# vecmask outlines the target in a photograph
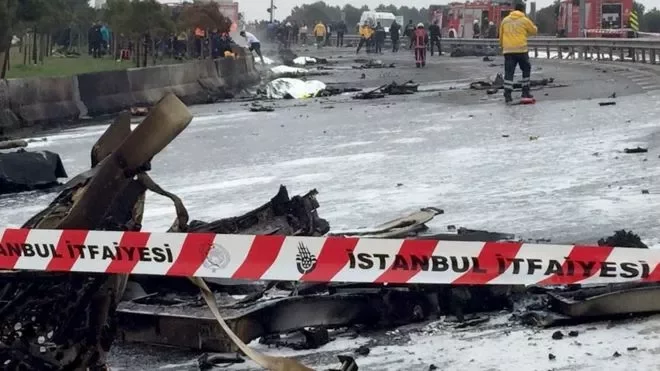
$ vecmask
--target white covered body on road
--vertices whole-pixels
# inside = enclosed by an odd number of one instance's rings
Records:
[[[303,81],[303,80],[291,78],[279,78],[268,83],[266,87],[266,94],[269,99],[282,99],[289,98],[300,99],[313,97],[326,88],[326,86],[323,82],[316,80]]]

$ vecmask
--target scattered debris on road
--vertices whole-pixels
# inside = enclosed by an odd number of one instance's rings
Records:
[[[274,107],[272,106],[268,106],[260,104],[261,103],[253,102],[249,110],[251,112],[271,112],[275,111]]]
[[[387,84],[383,85],[375,89],[365,92],[354,95],[354,99],[376,99],[383,98],[387,95],[402,95],[413,94],[418,92],[419,84],[415,84],[412,80],[401,84],[394,82]]]
[[[386,64],[380,60],[367,60],[366,62],[358,66],[352,66],[353,69],[375,69],[392,68],[396,68],[395,63],[387,64]]]
[[[504,79],[502,74],[498,73],[492,81],[487,81],[481,80],[470,83],[470,89],[477,90],[487,90],[487,94],[495,94],[498,90],[503,88],[504,83]],[[530,87],[552,87],[556,86],[554,78],[545,78],[541,79],[536,79],[530,80]],[[514,89],[521,89],[523,85],[519,82],[514,82]]]

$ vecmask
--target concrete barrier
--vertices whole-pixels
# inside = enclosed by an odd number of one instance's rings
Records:
[[[225,86],[225,82],[218,77],[213,60],[200,60],[181,64],[132,69],[128,69],[128,78],[136,105],[151,105],[156,103],[167,93],[172,92],[186,104],[196,104],[207,103],[209,99],[210,89],[217,89]]]
[[[216,60],[216,67],[220,76],[226,81],[229,86],[236,90],[240,90],[254,84],[258,83],[260,78],[255,66],[255,60],[251,53],[244,48],[237,48],[232,51],[236,54],[236,59],[220,59]]]
[[[233,51],[237,54],[237,59],[226,59],[193,61],[180,64],[82,74],[71,77],[14,79],[0,82],[0,134],[7,134],[15,130],[17,126],[28,126],[38,123],[50,123],[77,119],[82,115],[97,116],[117,113],[135,106],[156,104],[166,93],[172,92],[187,104],[198,104],[207,103],[217,96],[242,89],[260,80],[251,54],[244,48],[239,48]],[[16,115],[22,123],[17,125]]]
[[[89,116],[96,116],[116,113],[134,106],[134,99],[130,87],[127,70],[122,71],[107,71],[103,72],[82,74],[77,76],[79,96],[86,107]]]
[[[0,80],[0,136],[4,136],[5,134],[20,128],[20,122],[14,113],[10,110],[9,93],[7,82],[3,80]]]
[[[80,111],[74,99],[74,77],[51,77],[45,78],[11,79],[7,80],[7,84],[9,97],[9,107],[27,126],[39,123],[49,123],[57,121],[61,121],[78,119],[80,115]]]

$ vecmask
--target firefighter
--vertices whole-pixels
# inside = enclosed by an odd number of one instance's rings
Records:
[[[497,37],[497,27],[496,27],[494,22],[490,20],[489,24],[487,36],[487,38],[492,39],[496,39]]]
[[[475,19],[473,23],[473,38],[480,38],[481,30],[480,23],[479,25],[479,20]]]
[[[414,47],[414,51],[416,62],[416,68],[425,67],[426,63],[426,51],[429,40],[429,36],[424,27],[423,23],[419,23],[416,29],[413,34],[411,41],[410,48]]]
[[[516,66],[519,66],[522,71],[522,98],[534,98],[530,93],[530,81],[531,65],[529,60],[527,40],[528,36],[532,36],[537,34],[537,27],[525,14],[525,4],[521,3],[516,3],[515,10],[502,20],[499,32],[499,39],[505,59],[504,95],[506,104],[512,102],[513,79]]]

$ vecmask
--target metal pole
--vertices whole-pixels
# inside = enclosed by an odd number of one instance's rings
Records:
[[[270,0],[270,23],[273,23],[274,19],[274,0]]]
[[[579,23],[580,37],[586,37],[585,27],[586,5],[586,0],[580,0],[579,3]],[[580,51],[580,59],[585,59],[585,48],[581,46]]]
[[[579,3],[579,23],[580,37],[584,37],[586,36],[585,31],[585,27],[586,7],[586,0],[580,0]]]
[[[535,23],[536,21],[536,2],[534,1],[530,3],[530,9],[529,14],[530,12],[530,17]]]

